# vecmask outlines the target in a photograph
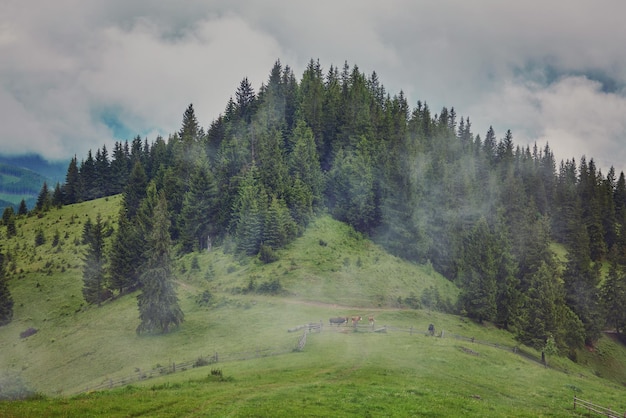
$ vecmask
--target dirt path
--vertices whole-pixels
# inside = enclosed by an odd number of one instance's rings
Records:
[[[296,299],[284,299],[285,302],[289,304],[301,305],[308,306],[323,307],[335,309],[350,310],[370,311],[377,312],[390,312],[401,311],[404,309],[398,308],[382,308],[368,307],[350,306],[346,306],[338,304],[315,301],[302,300]]]

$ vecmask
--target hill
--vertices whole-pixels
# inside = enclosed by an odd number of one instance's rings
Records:
[[[426,294],[439,293],[439,300],[455,302],[459,290],[430,267],[412,264],[390,255],[350,227],[327,216],[317,217],[304,234],[278,253],[279,261],[264,265],[254,258],[234,254],[228,244],[179,257],[176,264],[177,292],[186,318],[180,329],[165,335],[136,335],[138,320],[136,293],[120,295],[98,307],[84,305],[81,293],[82,247],[79,242],[86,220],[100,213],[107,228],[113,228],[121,197],[115,196],[51,210],[45,216],[18,219],[18,236],[4,241],[3,250],[10,255],[10,286],[15,302],[15,320],[0,329],[0,368],[3,378],[2,393],[35,391],[47,396],[23,402],[0,402],[0,415],[16,416],[51,415],[126,416],[130,415],[331,416],[388,416],[465,414],[472,416],[571,416],[571,399],[575,395],[624,411],[621,383],[626,381],[624,372],[602,378],[598,365],[623,365],[624,348],[609,339],[602,339],[602,353],[586,353],[581,365],[562,358],[548,358],[553,370],[504,348],[518,346],[510,334],[487,324],[483,325],[428,309]],[[373,332],[369,325],[329,327],[328,317],[374,315],[377,328],[388,326],[388,332]],[[322,333],[310,333],[303,351],[293,352],[303,332],[287,332],[298,325],[322,322]],[[132,385],[121,389],[80,395],[76,393],[127,379]],[[44,229],[47,243],[35,247],[35,232]],[[436,325],[438,338],[425,336],[429,323]],[[192,367],[206,364],[216,353],[220,360],[209,367]],[[29,329],[37,329],[35,334],[22,338],[20,334]],[[540,353],[521,347],[533,359]]]
[[[52,163],[45,160],[40,156],[36,155],[10,156],[0,155],[0,211],[9,206],[13,206],[16,210],[22,199],[24,199],[28,208],[33,208],[44,182],[47,182],[49,187],[53,188],[56,183],[60,183],[64,181],[67,164],[58,162]]]

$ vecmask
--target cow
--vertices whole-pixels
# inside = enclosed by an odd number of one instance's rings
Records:
[[[359,321],[363,319],[362,318],[361,316],[352,316],[351,319],[352,325],[356,327]]]
[[[370,315],[368,319],[369,321],[369,323],[372,327],[374,324],[375,320],[373,315]]]
[[[338,326],[345,323],[346,325],[348,321],[348,318],[346,317],[335,317],[329,319],[329,324],[331,325],[335,324]]]

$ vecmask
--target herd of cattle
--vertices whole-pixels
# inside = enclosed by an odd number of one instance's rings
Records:
[[[354,316],[350,317],[334,317],[329,319],[329,325],[347,325],[351,322],[351,325],[356,327],[359,322],[363,319],[361,316]],[[373,316],[368,316],[369,324],[373,326],[375,321]]]

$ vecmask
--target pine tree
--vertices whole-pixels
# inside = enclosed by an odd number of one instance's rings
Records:
[[[247,123],[250,123],[251,119],[254,109],[255,101],[256,97],[252,86],[246,76],[241,82],[236,92],[236,101],[238,114],[241,119]]]
[[[189,104],[189,105],[184,113],[183,118],[182,126],[179,132],[179,137],[182,142],[188,144],[196,142],[200,140],[200,131],[201,129],[198,123],[193,106],[193,104]]]
[[[6,272],[5,263],[5,259],[4,255],[0,252],[0,326],[10,323],[13,317],[13,307],[14,303],[10,292],[8,286],[8,278]]]
[[[87,234],[87,253],[84,259],[85,264],[83,270],[83,286],[82,293],[87,303],[100,305],[104,298],[103,290],[105,286],[104,266],[105,262],[104,247],[104,226],[100,214],[98,214],[95,223],[91,224],[90,229]]]
[[[139,286],[139,278],[141,266],[143,262],[142,251],[144,244],[144,240],[139,236],[136,224],[129,220],[122,209],[118,217],[118,227],[112,238],[111,249],[109,253],[109,264],[110,287],[117,290],[121,293],[125,290],[133,290]]]
[[[24,216],[28,214],[28,209],[26,203],[24,199],[22,199],[18,208],[18,216]]]
[[[606,323],[619,333],[626,331],[626,311],[624,308],[626,305],[626,275],[621,267],[617,262],[617,254],[614,250],[611,255],[611,262],[608,275],[601,287],[601,298],[606,317]]]
[[[192,172],[190,180],[189,189],[185,194],[183,200],[183,205],[181,213],[182,235],[182,242],[183,250],[188,252],[194,249],[208,248],[211,240],[218,232],[218,203],[217,185],[206,161],[202,161],[197,163]]]
[[[91,149],[88,152],[87,158],[83,161],[81,163],[79,170],[84,200],[93,200],[97,195],[97,184],[98,180],[95,162]]]
[[[83,189],[76,156],[74,156],[69,164],[65,180],[65,182],[62,187],[63,197],[63,203],[67,205],[81,202],[83,199],[82,193]]]
[[[496,318],[497,311],[496,296],[497,292],[498,252],[496,240],[485,219],[481,218],[465,239],[463,257],[459,275],[461,286],[461,293],[459,297],[459,304],[469,317],[474,318],[481,322],[485,320],[490,321]]]
[[[125,209],[125,213],[128,219],[133,219],[136,215],[141,201],[146,195],[147,178],[143,166],[140,162],[136,162],[133,168],[123,194],[123,204]]]
[[[47,182],[44,183],[39,193],[36,204],[35,209],[39,212],[44,212],[50,209],[51,201],[51,197]]]
[[[264,220],[267,203],[267,196],[258,178],[258,170],[256,166],[252,166],[246,173],[238,189],[238,195],[233,212],[233,217],[235,240],[237,244],[238,250],[248,255],[254,255],[258,253],[262,241]]]
[[[2,222],[6,227],[7,238],[14,237],[17,233],[15,218],[15,214],[12,206],[7,206],[4,211],[2,217]]]
[[[154,211],[154,219],[153,228],[148,239],[148,259],[140,279],[142,284],[142,291],[138,298],[138,304],[140,323],[137,329],[137,333],[157,331],[167,333],[172,325],[177,327],[184,321],[184,314],[179,306],[178,301],[173,285],[171,251],[171,239],[169,233],[170,222],[168,216],[166,196],[160,193]]]

